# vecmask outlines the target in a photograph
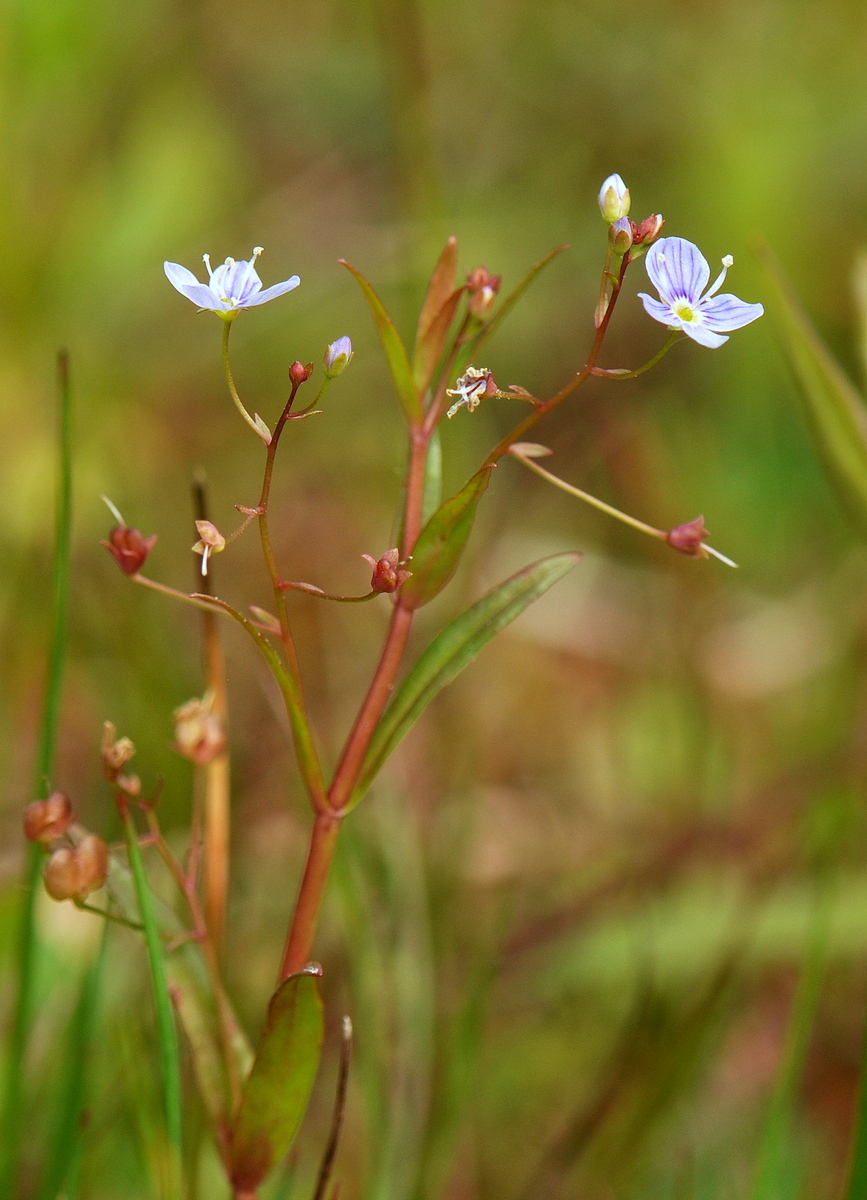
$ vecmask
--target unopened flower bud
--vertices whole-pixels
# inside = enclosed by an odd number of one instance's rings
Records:
[[[213,695],[207,692],[203,699],[194,698],[174,711],[175,739],[173,749],[199,766],[212,761],[223,753],[226,747],[226,735],[222,720],[213,710]]]
[[[123,571],[129,575],[135,575],[145,563],[157,539],[157,534],[145,539],[138,529],[119,525],[112,529],[108,541],[101,541]]]
[[[703,515],[692,521],[681,525],[669,531],[666,536],[667,543],[679,552],[688,556],[704,558],[708,556],[702,543],[708,538],[709,534],[704,525]]]
[[[471,297],[469,308],[471,314],[475,317],[480,319],[485,317],[494,304],[501,285],[501,275],[492,276],[484,266],[480,266],[469,272],[467,278],[467,288]]]
[[[67,794],[61,791],[54,791],[47,799],[35,800],[27,806],[24,812],[24,832],[28,840],[49,843],[62,836],[73,822],[74,816],[71,801]]]
[[[117,779],[126,763],[135,755],[135,746],[127,736],[116,740],[116,730],[112,722],[105,722],[103,726],[103,734],[101,750],[103,774],[106,779],[113,782]]]
[[[299,386],[311,377],[313,370],[313,363],[305,365],[297,360],[289,367],[289,373],[290,379],[295,386]]]
[[[341,374],[348,365],[354,355],[350,338],[345,335],[328,345],[323,361],[324,372],[327,378],[334,378]]]
[[[43,876],[47,892],[55,900],[77,899],[83,900],[104,883],[108,873],[108,848],[103,839],[94,834],[88,834],[73,848],[63,847],[53,852],[45,866]]]
[[[361,556],[372,566],[371,592],[380,593],[392,593],[398,590],[406,580],[410,577],[411,573],[400,566],[400,557],[398,548],[393,548],[388,551],[378,560],[367,554]]]
[[[623,216],[609,226],[609,241],[616,254],[622,256],[629,250],[633,243],[633,227],[628,217]]]
[[[633,245],[648,245],[657,239],[665,222],[661,214],[655,214],[646,218],[638,224],[633,223],[632,228]]]
[[[629,214],[631,200],[629,191],[619,174],[612,174],[603,183],[598,196],[598,201],[603,218],[610,224]]]

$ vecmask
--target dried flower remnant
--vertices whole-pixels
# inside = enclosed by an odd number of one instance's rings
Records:
[[[23,822],[25,835],[28,840],[47,844],[64,835],[75,818],[70,797],[62,791],[55,791],[45,799],[33,801],[25,808]]]
[[[732,294],[716,295],[733,261],[731,255],[722,259],[723,269],[712,286],[705,292],[710,276],[710,269],[705,258],[694,244],[682,238],[670,237],[658,241],[646,261],[648,275],[659,293],[660,300],[655,300],[645,293],[638,293],[649,316],[673,329],[681,330],[698,343],[710,348],[718,347],[728,340],[727,333],[742,327],[763,315],[763,305],[743,302]]]
[[[470,412],[474,411],[483,398],[496,395],[498,391],[492,372],[487,369],[468,366],[463,375],[456,380],[456,385],[454,389],[446,389],[446,394],[460,398],[447,411],[447,417],[452,418],[461,407],[466,406]]]
[[[221,755],[226,749],[226,735],[223,721],[214,710],[212,693],[208,692],[202,699],[193,698],[174,711],[175,740],[173,747],[177,752],[198,765],[205,765]]]
[[[157,539],[157,534],[145,538],[138,529],[123,525],[119,525],[112,529],[108,541],[101,541],[124,573],[131,576],[138,573],[146,561]]]
[[[328,379],[336,378],[345,370],[354,355],[351,340],[348,336],[344,335],[328,345],[323,361],[324,373]]]
[[[76,846],[60,848],[52,853],[43,871],[43,877],[46,890],[53,899],[60,901],[68,899],[83,900],[92,892],[101,887],[108,875],[108,847],[102,838],[94,834],[86,834]]]
[[[134,744],[127,736],[117,739],[115,726],[110,722],[105,722],[103,726],[103,734],[101,747],[102,767],[104,777],[111,782],[117,781],[125,765],[136,753]]]
[[[645,246],[656,241],[665,222],[661,214],[653,214],[639,223],[632,222],[633,246]]]
[[[608,223],[612,224],[628,215],[631,204],[630,192],[620,175],[615,173],[606,178],[599,191],[598,200],[603,219]]]
[[[218,553],[224,550],[226,545],[226,539],[212,522],[205,520],[196,520],[195,525],[201,539],[192,546],[193,552],[202,555],[201,575],[207,575],[207,565],[209,555]]]
[[[250,260],[237,261],[228,257],[223,264],[212,270],[209,255],[202,256],[209,275],[209,284],[202,284],[192,272],[178,263],[164,262],[165,274],[173,287],[202,310],[215,311],[223,320],[231,321],[241,310],[263,304],[292,290],[300,284],[300,278],[295,275],[262,291],[262,282],[255,268],[256,260],[263,251],[261,247],[255,247]]]
[[[368,554],[361,555],[372,567],[371,591],[377,593],[395,593],[410,576],[411,572],[403,568],[400,563],[400,556],[398,548],[393,548],[387,551],[378,561]]]

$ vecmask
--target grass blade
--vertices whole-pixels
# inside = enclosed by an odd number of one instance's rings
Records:
[[[349,805],[357,804],[385,761],[435,696],[462,671],[496,633],[511,622],[573,567],[582,557],[577,553],[563,553],[538,561],[498,585],[444,629],[422,655],[398,690],[375,730],[363,766],[360,780]]]
[[[59,404],[57,438],[57,493],[55,515],[55,541],[52,588],[51,633],[46,682],[36,753],[34,795],[47,796],[54,762],[66,647],[72,520],[72,409],[68,353],[61,351],[58,356]],[[24,1063],[32,1016],[38,950],[35,923],[35,902],[40,879],[43,856],[39,845],[30,845],[25,874],[25,887],[18,934],[18,988],[10,1040],[3,1113],[2,1153],[0,1157],[0,1195],[14,1195],[18,1141],[22,1126]]]
[[[178,1041],[166,973],[163,948],[134,822],[125,803],[122,813],[127,847],[134,885],[144,932],[154,995],[169,1152],[171,1159],[169,1166],[169,1200],[182,1200],[181,1148],[182,1144],[181,1089]]]

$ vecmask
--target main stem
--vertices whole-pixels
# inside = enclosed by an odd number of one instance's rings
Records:
[[[388,701],[407,644],[414,611],[404,608],[398,596],[377,668],[346,743],[327,796],[327,809],[319,809],[313,824],[307,859],[281,965],[279,982],[302,969],[310,959],[317,921],[344,811],[357,781],[370,740]],[[518,425],[489,455],[485,464],[496,463],[524,433],[583,384],[593,371],[619,295],[628,264],[628,257],[624,256],[613,287],[607,310],[599,326],[586,363],[573,380]],[[410,460],[406,486],[402,556],[406,557],[414,545],[420,532],[427,450],[433,430],[420,423],[410,429]],[[273,451],[281,426],[279,422],[269,450],[269,467],[273,467]]]

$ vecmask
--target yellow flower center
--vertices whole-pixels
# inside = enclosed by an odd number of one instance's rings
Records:
[[[686,322],[692,322],[695,318],[695,314],[693,310],[686,301],[681,300],[676,302],[672,307],[672,311],[682,320]]]

